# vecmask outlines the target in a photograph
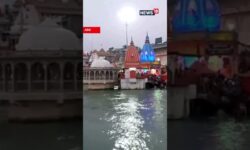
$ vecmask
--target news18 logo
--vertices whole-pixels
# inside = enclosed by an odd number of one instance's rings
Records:
[[[146,16],[152,16],[158,14],[159,14],[159,9],[157,8],[152,9],[154,10],[140,10],[139,13],[140,15],[144,16],[148,15]]]

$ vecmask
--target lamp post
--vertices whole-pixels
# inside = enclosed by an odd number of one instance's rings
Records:
[[[125,24],[125,28],[126,32],[125,30],[126,34],[126,45],[128,48],[128,32],[127,34],[128,30],[128,25],[127,20]]]
[[[126,7],[122,8],[118,13],[118,16],[121,21],[124,22],[125,22],[125,30],[126,42],[126,46],[128,46],[128,23],[130,23],[134,21],[135,21],[136,17],[136,10],[132,7]]]

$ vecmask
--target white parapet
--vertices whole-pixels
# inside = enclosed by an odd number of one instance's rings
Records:
[[[182,86],[168,87],[168,96],[167,100],[168,110],[168,119],[180,119],[189,116],[190,110],[189,106],[190,100],[196,97],[196,87],[195,85],[191,85],[189,86]]]
[[[145,89],[146,79],[121,79],[121,89]]]

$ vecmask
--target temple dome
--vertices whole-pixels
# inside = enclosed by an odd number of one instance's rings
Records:
[[[50,19],[46,19],[45,21],[40,24],[36,26],[31,27],[31,28],[22,34],[16,47],[17,50],[80,50],[82,49],[80,41],[74,33],[70,31],[59,26],[54,20]]]
[[[100,57],[95,59],[94,59],[90,67],[93,68],[112,68],[113,66],[114,65],[110,64],[111,63],[103,58],[105,57]]]

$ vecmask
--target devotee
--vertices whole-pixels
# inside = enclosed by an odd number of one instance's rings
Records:
[[[220,74],[224,76],[224,78],[228,79],[232,78],[234,74],[233,73],[232,63],[231,62],[229,58],[228,57],[224,57],[223,60],[223,65],[222,69],[219,70]]]
[[[174,84],[176,75],[177,62],[175,61],[177,60],[176,57],[178,56],[175,55],[171,55],[173,56],[168,56],[168,71],[170,75],[170,83],[173,84]]]

